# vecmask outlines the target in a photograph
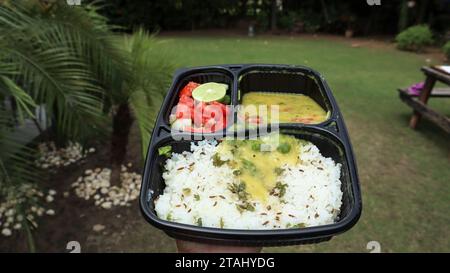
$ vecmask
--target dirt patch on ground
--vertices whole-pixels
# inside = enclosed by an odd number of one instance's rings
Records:
[[[138,201],[133,201],[129,207],[117,207],[107,210],[94,206],[92,199],[88,201],[78,198],[71,188],[71,184],[87,169],[91,169],[99,167],[107,167],[109,162],[109,143],[96,144],[97,152],[74,165],[59,170],[56,174],[50,175],[48,181],[40,185],[57,190],[55,201],[49,205],[57,213],[53,216],[46,216],[41,218],[38,223],[40,227],[32,232],[37,252],[70,252],[66,248],[68,242],[75,241],[80,243],[82,252],[126,252],[140,251],[154,252],[176,251],[174,242],[162,232],[150,226],[143,218],[140,213]],[[26,232],[16,232],[12,237],[0,237],[0,252],[29,252]],[[131,162],[133,165],[132,170],[141,173],[142,160],[139,136],[135,125],[130,138],[126,163]],[[94,225],[101,225],[105,228],[100,231],[93,231]],[[63,196],[63,192],[71,192],[67,198]]]

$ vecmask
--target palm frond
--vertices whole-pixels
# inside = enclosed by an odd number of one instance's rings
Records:
[[[10,78],[2,74],[0,69],[0,94],[4,97],[9,96],[13,98],[17,105],[17,111],[19,118],[19,122],[23,123],[25,116],[34,117],[33,111],[36,105],[33,99],[20,87]]]
[[[86,67],[85,63],[81,62],[75,57],[68,53],[66,48],[62,47],[55,47],[42,50],[41,48],[37,50],[27,45],[19,45],[15,47],[6,47],[5,51],[9,53],[9,57],[17,64],[17,70],[21,72],[19,77],[15,80],[21,81],[26,83],[26,87],[35,101],[39,104],[44,104],[49,115],[55,117],[60,133],[65,135],[69,138],[76,138],[80,136],[80,127],[84,127],[84,122],[88,121],[94,124],[98,122],[103,115],[102,108],[103,91],[96,82],[95,79]]]
[[[157,114],[166,91],[170,83],[171,77],[174,67],[174,63],[169,56],[155,47],[158,42],[155,38],[140,28],[132,36],[124,38],[124,46],[130,54],[131,73],[132,77],[125,87],[129,95],[129,102],[140,130],[142,145],[142,153],[145,155]]]
[[[145,91],[141,90],[140,91],[136,91],[131,94],[129,99],[129,103],[133,112],[134,118],[136,119],[139,129],[141,142],[141,146],[143,158],[145,158],[145,154],[150,140],[151,134],[155,121],[157,108],[155,108],[153,103],[154,99],[149,101],[148,95]]]
[[[28,242],[31,251],[34,251],[34,241],[30,229],[29,224],[25,217],[25,206],[34,206],[36,202],[35,198],[28,198],[29,190],[37,188],[35,187],[44,177],[41,171],[34,163],[36,155],[36,151],[25,144],[27,142],[19,140],[20,136],[15,131],[14,121],[12,112],[0,106],[0,202],[14,202],[16,211],[25,219],[21,222],[27,231]]]
[[[46,11],[39,15],[33,14],[33,9],[18,3],[8,7],[0,6],[0,64],[5,63],[14,67],[14,82],[23,84],[25,89],[37,103],[46,105],[48,113],[55,118],[59,134],[71,139],[80,139],[92,134],[93,129],[98,129],[105,120],[103,112],[104,102],[122,87],[123,78],[128,74],[123,73],[126,61],[122,51],[113,42],[113,37],[109,31],[104,19],[100,15],[95,16],[95,10],[75,9],[62,5],[57,5],[55,10]],[[93,126],[83,126],[87,120]],[[105,93],[105,87],[114,92]]]
[[[105,87],[109,90],[117,92],[121,91],[121,84],[128,75],[127,71],[128,65],[126,62],[126,53],[117,43],[117,38],[110,33],[116,28],[107,24],[107,19],[98,13],[100,6],[92,4],[86,4],[83,9],[74,9],[64,4],[56,6],[57,8],[47,20],[50,27],[40,35],[40,39],[47,38],[49,42],[62,41],[75,50],[76,53],[89,65],[91,70]]]
[[[0,179],[1,187],[19,185],[23,183],[34,183],[40,179],[41,175],[39,171],[34,164],[34,155],[36,154],[35,150],[26,146],[24,142],[19,139],[17,134],[14,134],[14,126],[10,126],[14,123],[12,119],[12,113],[3,107],[0,110]]]

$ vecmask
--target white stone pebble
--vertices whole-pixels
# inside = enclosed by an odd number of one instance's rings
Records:
[[[4,236],[11,236],[14,231],[19,231],[24,228],[23,221],[28,221],[34,228],[38,228],[37,219],[45,214],[54,215],[56,211],[44,207],[43,201],[52,202],[56,195],[56,191],[52,189],[45,193],[41,190],[38,190],[35,185],[25,184],[18,190],[14,196],[4,199],[0,204],[0,226],[1,234]],[[20,210],[16,210],[17,206],[21,208]]]
[[[55,215],[55,211],[52,209],[50,209],[46,211],[46,214],[49,215]]]
[[[111,185],[110,181],[111,169],[107,168],[98,168],[85,170],[84,175],[80,177],[72,184],[75,194],[80,198],[87,200],[94,199],[94,203],[95,205],[105,209],[110,209],[114,206],[126,206],[138,198],[140,185],[141,175],[133,172],[129,172],[127,169],[133,165],[129,162],[126,166],[124,165],[121,166],[120,185]]]
[[[102,203],[101,207],[105,209],[110,209],[112,207],[112,203],[108,201],[109,202],[106,202]]]
[[[56,168],[69,165],[74,163],[86,157],[87,153],[91,153],[95,152],[95,148],[92,147],[83,152],[83,148],[80,143],[74,142],[69,142],[67,146],[62,148],[57,148],[54,142],[48,142],[46,143],[41,143],[38,145],[38,149],[40,156],[36,161],[35,164],[40,167],[44,169],[49,169],[52,171]]]
[[[6,236],[10,236],[12,235],[12,231],[8,228],[3,228],[2,231],[2,235]]]
[[[93,226],[93,231],[98,232],[99,232],[105,229],[106,228],[105,226],[100,224],[97,224]]]

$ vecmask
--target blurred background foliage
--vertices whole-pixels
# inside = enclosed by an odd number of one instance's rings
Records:
[[[110,0],[104,13],[113,23],[131,30],[136,26],[141,25],[150,30],[192,30],[210,28],[232,28],[242,26],[243,22],[255,24],[260,31],[277,28],[283,30],[306,32],[322,32],[338,34],[342,34],[348,29],[352,29],[356,35],[393,35],[405,29],[409,26],[419,24],[427,24],[436,32],[444,35],[450,24],[450,2],[446,0],[418,0],[412,1],[400,0],[382,1],[380,6],[375,5],[369,6],[365,0],[338,1],[334,0],[221,0],[202,1],[190,0],[156,0],[152,1],[142,0],[129,1],[121,0]]]

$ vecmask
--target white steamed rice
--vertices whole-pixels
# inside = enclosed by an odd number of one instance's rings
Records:
[[[255,211],[240,211],[236,206],[239,198],[228,190],[229,183],[238,181],[227,164],[217,167],[213,165],[212,157],[216,152],[217,141],[202,141],[191,145],[191,152],[186,151],[180,154],[174,153],[166,160],[163,176],[166,186],[163,193],[155,202],[155,209],[159,218],[181,223],[211,227],[239,229],[270,229],[289,228],[297,226],[308,227],[334,223],[338,216],[342,200],[342,195],[340,177],[340,164],[336,164],[332,159],[323,157],[316,146],[311,143],[300,145],[300,163],[295,166],[283,166],[284,172],[279,176],[279,180],[288,186],[282,200],[274,196],[269,196],[266,204],[256,201],[252,201]]]

